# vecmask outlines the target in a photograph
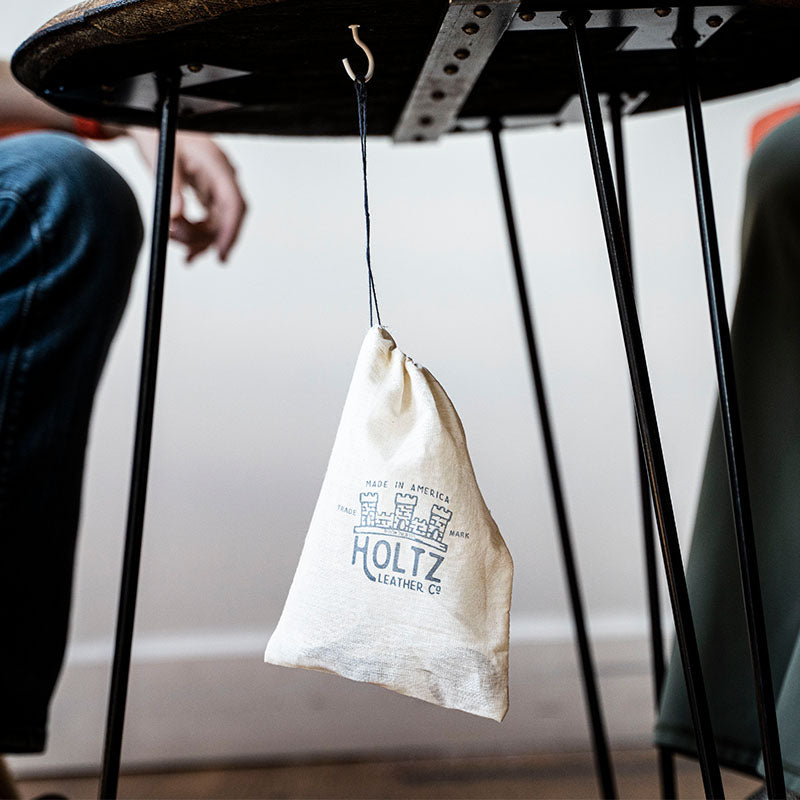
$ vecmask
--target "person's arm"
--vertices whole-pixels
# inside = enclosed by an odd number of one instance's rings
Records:
[[[188,262],[210,247],[217,250],[220,260],[224,262],[237,238],[246,209],[233,166],[223,152],[208,135],[185,132],[178,134],[176,141],[175,168],[171,206],[171,220],[170,237],[186,245]],[[50,129],[79,133],[74,117],[51,106],[33,95],[15,80],[7,62],[0,61],[0,130]],[[99,131],[104,139],[126,134],[133,139],[146,162],[153,168],[155,162],[158,134],[154,129],[101,125]],[[184,193],[188,187],[194,191],[206,212],[203,219],[191,221],[184,216]]]
[[[34,129],[39,128],[75,132],[75,126],[73,117],[51,106],[38,98],[23,87],[13,78],[8,61],[0,61],[0,128]]]

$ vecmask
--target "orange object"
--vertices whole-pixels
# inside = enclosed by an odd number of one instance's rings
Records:
[[[103,140],[113,138],[113,135],[106,132],[102,124],[98,120],[77,116],[73,117],[74,132],[83,138],[96,139]]]
[[[769,113],[757,120],[751,128],[750,143],[750,152],[752,153],[764,138],[775,128],[782,123],[794,116],[800,113],[800,103],[796,103],[788,106],[782,107]]]

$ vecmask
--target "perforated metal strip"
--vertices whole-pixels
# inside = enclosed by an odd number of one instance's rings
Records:
[[[450,0],[448,10],[393,135],[394,142],[435,140],[452,128],[459,112],[502,36],[511,23],[519,5],[519,0],[487,0],[483,3],[472,0]]]

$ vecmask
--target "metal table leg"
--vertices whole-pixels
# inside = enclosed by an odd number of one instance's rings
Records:
[[[117,791],[136,602],[146,496],[155,394],[167,247],[180,81],[180,74],[160,75],[161,120],[156,179],[155,202],[144,339],[140,378],[136,431],[128,511],[127,528],[105,741],[103,767],[99,798],[116,798]]]
[[[586,62],[585,27],[589,12],[566,12],[561,16],[572,36],[583,113],[625,346],[633,388],[640,437],[645,454],[680,652],[687,686],[706,797],[722,798],[724,794],[690,606],[664,460],[642,339],[636,311],[628,259],[597,93],[591,81]]]
[[[654,684],[654,703],[658,711],[665,675],[665,658],[655,548],[655,539],[646,458],[637,433],[636,446],[638,457],[640,496],[642,516],[646,579],[651,639],[651,656]],[[631,283],[633,288],[634,283],[624,147],[622,120],[622,99],[619,94],[612,94],[609,103],[612,131],[617,193],[620,215],[631,271]],[[667,748],[658,748],[659,773],[662,798],[677,798],[677,790],[673,754]]]
[[[553,501],[556,515],[569,596],[572,610],[587,707],[592,736],[596,771],[603,798],[617,797],[614,775],[598,689],[594,663],[585,621],[584,607],[562,485],[544,382],[535,339],[531,309],[526,286],[501,141],[499,123],[493,123],[491,130],[497,168],[520,305],[548,467]]]
[[[679,53],[684,94],[684,100],[692,163],[719,392],[720,409],[725,444],[744,604],[747,623],[768,795],[772,798],[785,798],[785,787],[765,624],[750,500],[729,330],[724,295],[700,96],[696,74],[695,51],[696,35],[689,19],[685,17],[678,23],[682,31],[675,38]]]

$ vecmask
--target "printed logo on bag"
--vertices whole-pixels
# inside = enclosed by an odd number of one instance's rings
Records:
[[[438,573],[449,547],[444,541],[454,513],[444,505],[449,503],[449,495],[413,483],[408,492],[394,491],[394,508],[390,511],[381,509],[379,492],[369,491],[360,493],[360,524],[353,526],[354,542],[351,565],[361,567],[363,573],[370,581],[415,592],[440,595],[443,588]],[[419,503],[421,493],[434,498],[427,518],[414,515]],[[367,481],[367,486],[389,488],[385,481]],[[463,531],[450,531],[449,535],[468,539],[469,534]],[[395,489],[404,489],[404,483],[396,482]]]

